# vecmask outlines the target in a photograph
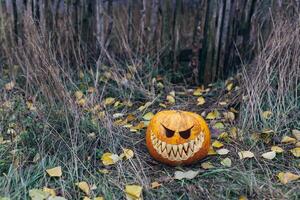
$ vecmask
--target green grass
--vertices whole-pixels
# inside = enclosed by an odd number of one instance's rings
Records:
[[[237,139],[231,139],[222,142],[230,152],[227,156],[209,156],[202,161],[190,166],[170,167],[159,163],[153,160],[148,153],[145,144],[145,129],[135,133],[130,132],[129,129],[115,125],[112,115],[118,113],[134,114],[137,118],[135,123],[140,121],[144,113],[149,111],[156,112],[162,109],[158,103],[165,101],[165,97],[173,88],[177,93],[175,105],[169,107],[169,109],[181,109],[190,110],[198,113],[209,112],[215,109],[226,111],[232,106],[238,109],[238,103],[234,99],[241,94],[238,92],[226,93],[224,82],[219,82],[213,86],[210,92],[204,95],[206,102],[205,106],[196,106],[196,97],[189,94],[179,94],[189,88],[170,84],[166,80],[164,90],[154,90],[154,98],[146,95],[145,88],[151,90],[151,83],[145,83],[144,87],[135,94],[136,86],[122,90],[113,80],[99,84],[99,92],[105,84],[106,89],[103,96],[89,96],[92,100],[88,102],[88,108],[99,103],[107,96],[115,97],[121,101],[130,99],[133,103],[133,107],[121,106],[109,106],[102,108],[107,114],[104,119],[95,118],[95,114],[88,109],[84,109],[77,106],[72,110],[61,102],[51,105],[42,98],[38,98],[34,104],[37,108],[37,112],[28,110],[25,99],[21,90],[6,91],[1,89],[2,97],[0,97],[0,131],[2,138],[11,142],[0,145],[0,197],[8,197],[12,199],[30,199],[28,195],[30,189],[47,187],[55,189],[57,194],[68,199],[81,199],[85,195],[75,186],[75,182],[84,181],[97,187],[92,193],[91,197],[102,196],[106,199],[121,199],[125,197],[124,190],[126,184],[138,184],[143,186],[143,199],[238,199],[242,194],[249,199],[296,199],[300,197],[299,180],[285,185],[281,184],[275,175],[282,171],[289,171],[299,175],[299,161],[288,152],[292,145],[283,145],[285,152],[270,162],[260,157],[263,152],[269,151],[274,142],[267,144],[261,140],[255,141],[250,138],[251,130],[240,130]],[[100,159],[104,152],[121,153],[123,148],[131,148],[135,154],[133,159],[119,162],[112,166],[103,166]],[[176,170],[186,171],[191,169],[200,171],[199,175],[191,180],[176,180],[172,178]],[[61,165],[64,174],[59,178],[50,178],[44,170]],[[243,150],[250,150],[256,155],[253,159],[240,160],[237,153]],[[93,82],[86,78],[75,83],[88,96],[87,89]],[[140,112],[136,109],[150,99],[153,103],[146,111]],[[228,168],[221,165],[219,161],[228,156],[232,161],[232,167]],[[208,170],[201,169],[200,163],[208,160],[216,167]],[[228,106],[222,107],[217,102],[226,99],[232,100]],[[162,186],[153,190],[149,185],[155,181],[161,182]],[[240,125],[236,122],[225,124],[225,131],[229,131],[231,127]],[[286,129],[276,133],[277,137],[288,134]],[[109,174],[101,174],[98,169],[108,169]],[[6,132],[10,128],[14,129],[17,134],[13,135]],[[3,102],[11,102],[11,107],[4,106]],[[9,80],[1,80],[0,88]],[[77,89],[73,88],[71,94]],[[216,138],[216,133],[211,137]],[[215,122],[209,122],[210,126]],[[38,155],[40,159],[35,159]]]

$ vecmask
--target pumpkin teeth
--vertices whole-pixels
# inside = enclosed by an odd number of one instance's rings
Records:
[[[193,140],[189,142],[187,142],[183,144],[175,145],[167,144],[167,143],[160,140],[153,134],[151,134],[151,140],[154,147],[157,152],[163,157],[173,161],[179,161],[186,160],[193,156],[202,146],[204,139],[203,133],[201,132],[199,136],[198,136]]]

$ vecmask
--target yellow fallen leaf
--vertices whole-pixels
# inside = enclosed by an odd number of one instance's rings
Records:
[[[300,141],[300,131],[295,129],[291,131],[293,132],[292,133],[295,138],[299,141]]]
[[[28,100],[26,103],[27,107],[30,111],[36,111],[37,109],[34,105],[32,100]]]
[[[294,156],[298,158],[299,156],[300,158],[300,147],[296,147],[296,148],[290,150],[290,151]]]
[[[225,120],[230,121],[234,121],[235,117],[235,114],[233,112],[229,111],[227,112],[225,112],[223,113]]]
[[[284,149],[280,148],[282,147],[276,146],[272,146],[271,149],[271,151],[273,151],[277,153],[281,153],[284,152]]]
[[[230,84],[229,82],[226,86],[226,90],[228,91],[231,91],[232,90],[234,85],[233,84],[231,81]]]
[[[288,136],[284,136],[281,141],[281,143],[296,143],[296,139]]]
[[[286,184],[292,181],[298,180],[300,177],[300,176],[289,172],[281,172],[279,173],[278,173],[277,177],[278,177],[281,183]]]
[[[15,83],[16,82],[12,81],[8,83],[6,83],[4,87],[5,87],[5,90],[9,91],[13,89],[15,87]]]
[[[240,195],[238,200],[248,200],[248,199],[245,195],[241,195],[241,197]]]
[[[160,184],[160,183],[156,181],[151,183],[151,188],[154,189],[159,187],[163,184]]]
[[[220,113],[216,110],[213,111],[207,114],[206,119],[211,119],[212,120],[218,118],[220,115]]]
[[[144,120],[151,120],[154,115],[152,112],[147,112],[149,113],[146,113],[143,117]]]
[[[240,159],[249,158],[253,158],[254,156],[254,154],[250,151],[240,151],[238,154]]]
[[[113,106],[113,107],[117,107],[122,105],[123,104],[119,101],[116,101]]]
[[[297,147],[300,147],[300,142],[298,142],[294,145]]]
[[[276,152],[272,151],[268,152],[264,153],[263,152],[262,157],[266,159],[271,160],[276,157]]]
[[[220,104],[219,105],[223,106],[227,105],[227,102],[226,101],[222,101],[218,103]]]
[[[142,111],[148,108],[151,104],[151,102],[146,102],[146,103],[138,108],[139,111]]]
[[[215,140],[212,144],[212,146],[216,148],[220,148],[224,146],[223,143],[217,140]]]
[[[124,148],[123,151],[123,152],[120,156],[121,159],[125,158],[127,161],[127,159],[131,159],[134,155],[134,154],[133,150]]]
[[[214,124],[213,127],[213,128],[221,130],[225,128],[224,124],[222,122],[218,122]]]
[[[89,86],[87,91],[89,92],[87,93],[94,93],[96,90],[96,88],[90,86],[90,88]]]
[[[175,102],[175,98],[173,96],[169,95],[168,94],[166,98],[167,100],[170,104],[174,104]]]
[[[196,96],[201,96],[202,94],[202,90],[203,92],[202,88],[198,88],[194,90],[193,95]]]
[[[115,98],[111,97],[107,97],[109,98],[104,99],[104,105],[109,106],[107,105],[111,105],[115,102]]]
[[[89,197],[85,196],[84,195],[83,200],[91,200]]]
[[[197,102],[197,105],[202,105],[206,102],[205,101],[204,97],[199,97],[197,100],[198,104]]]
[[[136,119],[136,117],[132,114],[128,114],[126,118],[126,121],[129,122],[130,122]]]
[[[59,167],[50,168],[52,169],[47,169],[46,171],[50,177],[61,177],[62,175],[62,171],[61,166],[57,166]]]
[[[126,185],[125,187],[126,199],[129,200],[137,200],[142,199],[141,197],[142,191],[142,187],[138,185]]]
[[[138,123],[136,126],[132,126],[130,129],[131,132],[136,132],[144,128],[145,128],[145,126],[144,122],[142,122]]]
[[[166,108],[167,106],[165,104],[161,103],[159,103],[159,106],[163,108]]]
[[[29,191],[29,195],[32,200],[42,200],[47,199],[50,195],[50,194],[40,189],[32,189],[30,190]]]
[[[203,162],[205,163],[201,163],[201,167],[204,169],[209,169],[214,168],[213,164],[210,162]]]
[[[265,111],[262,113],[262,117],[265,119],[270,119],[272,117],[273,113],[270,111]]]
[[[232,107],[230,107],[230,111],[237,114],[238,112],[239,114],[239,111]]]
[[[110,172],[106,169],[99,169],[98,171],[102,174],[108,174]]]
[[[210,146],[208,153],[208,155],[216,155],[217,154],[215,150],[214,150],[212,146]]]
[[[108,152],[106,153],[104,153],[101,158],[103,164],[107,166],[108,165],[112,165],[119,161],[120,159],[118,155],[117,154],[113,154]]]
[[[76,100],[80,100],[84,95],[82,91],[76,91],[75,94]]]
[[[216,150],[217,154],[220,155],[225,155],[229,153],[229,150],[224,148]]]
[[[86,103],[86,99],[84,98],[82,98],[76,101],[76,103],[80,106],[84,106]]]
[[[226,167],[231,167],[232,163],[231,159],[230,158],[226,158],[222,160],[221,159],[221,164]]]
[[[218,137],[218,139],[222,139],[226,141],[228,139],[229,135],[227,132],[222,132]]]
[[[92,200],[104,200],[104,197],[96,197]]]
[[[55,190],[47,187],[44,187],[43,190],[44,192],[48,193],[52,196],[54,196],[52,197],[56,196],[56,194]]]
[[[174,97],[175,97],[175,91],[174,90],[170,92],[169,95],[170,95]]]
[[[236,139],[237,139],[238,133],[238,129],[236,127],[232,127],[232,129],[231,127],[229,133],[231,138]]]
[[[75,183],[76,186],[87,195],[89,196],[90,194],[90,187],[88,183],[84,181],[80,181],[82,182]]]

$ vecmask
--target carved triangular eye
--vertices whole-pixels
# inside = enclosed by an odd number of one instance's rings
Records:
[[[190,128],[184,131],[180,131],[179,133],[182,138],[187,139],[189,138],[191,134],[191,130],[193,127]]]
[[[176,132],[167,128],[162,124],[163,128],[164,126],[166,136],[168,137],[172,137],[175,133]]]

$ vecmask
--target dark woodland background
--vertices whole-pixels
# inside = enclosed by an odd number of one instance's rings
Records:
[[[2,27],[0,38],[1,43],[0,54],[13,56],[2,56],[2,62],[15,64],[17,60],[22,59],[23,53],[17,54],[28,45],[29,37],[37,38],[49,48],[54,47],[58,51],[53,53],[56,60],[61,63],[68,57],[69,63],[65,63],[68,69],[75,69],[99,66],[104,63],[109,65],[111,59],[119,59],[124,60],[142,56],[154,58],[154,67],[161,66],[166,70],[183,73],[186,79],[191,79],[191,83],[209,83],[228,76],[232,72],[239,68],[242,62],[251,61],[268,36],[276,17],[284,15],[293,18],[299,9],[299,2],[290,0],[286,1],[278,0],[274,1],[270,0],[163,0],[51,0],[1,0],[0,5],[1,21]],[[26,52],[27,57],[35,56],[36,52]],[[33,21],[29,20],[29,16],[33,17]]]

